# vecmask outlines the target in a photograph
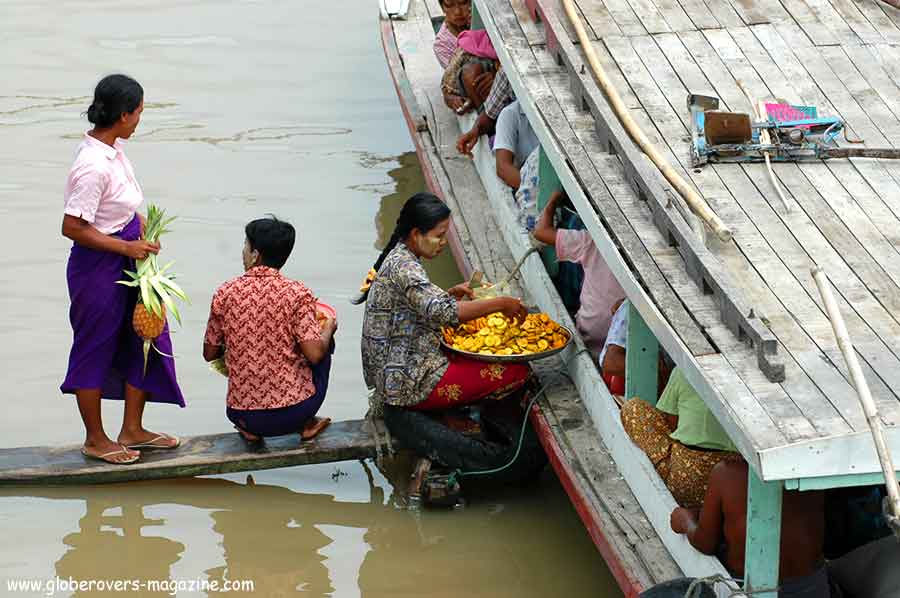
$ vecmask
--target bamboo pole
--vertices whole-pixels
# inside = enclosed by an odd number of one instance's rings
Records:
[[[583,51],[600,86],[621,123],[633,140],[656,166],[670,184],[678,191],[690,208],[716,235],[723,243],[732,239],[732,232],[711,209],[705,201],[668,162],[646,136],[634,119],[601,65],[595,51],[575,10],[572,0],[561,0],[567,16],[575,30]]]
[[[851,378],[861,403],[872,434],[876,449],[883,471],[892,513],[895,521],[900,517],[900,490],[890,452],[884,436],[882,423],[850,338],[827,277],[821,267],[814,267],[811,272],[821,295],[838,344],[850,372]],[[898,531],[894,524],[895,535]]]
[[[764,154],[765,162],[770,181],[772,185],[775,189],[781,201],[786,212],[790,212],[790,206],[775,175],[770,159],[770,155],[767,150]],[[757,118],[762,121],[766,113],[764,101],[760,100],[756,106]],[[762,130],[760,139],[763,144],[769,144],[771,141],[768,130]]]

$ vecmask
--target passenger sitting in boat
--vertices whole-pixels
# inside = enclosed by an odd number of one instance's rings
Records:
[[[671,516],[671,529],[677,533],[685,534],[692,545],[702,553],[718,556],[732,575],[738,578],[744,577],[745,545],[746,541],[748,478],[749,467],[744,460],[727,460],[718,464],[712,471],[707,492],[699,515],[693,510],[681,507],[674,510]],[[824,497],[822,492],[804,491],[784,491],[782,504],[779,582],[779,598],[830,598],[831,593],[823,555],[824,531]]]
[[[580,294],[580,307],[576,314],[576,326],[593,354],[599,353],[604,345],[610,326],[612,308],[625,294],[599,252],[590,234],[585,230],[575,230],[557,229],[554,220],[557,208],[568,199],[561,191],[556,191],[551,196],[534,229],[534,237],[542,242],[555,247],[558,259],[581,264],[584,270],[584,279]]]
[[[606,338],[598,359],[602,377],[612,393],[618,395],[623,395],[625,391],[626,355],[628,320],[630,305],[626,298],[613,305],[611,318]]]
[[[300,432],[303,439],[312,438],[328,425],[330,419],[315,417],[325,398],[334,348],[333,337],[338,324],[334,318],[325,318],[321,324],[317,318],[316,300],[310,290],[301,282],[285,278],[280,271],[292,251],[295,240],[295,230],[292,224],[270,217],[253,221],[246,225],[243,253],[244,274],[221,285],[214,293],[204,342],[203,355],[205,360],[212,361],[224,355],[229,375],[226,415],[245,439],[255,441],[262,437]]]
[[[499,64],[496,53],[486,32],[482,30],[461,32],[457,38],[459,46],[453,55],[445,70],[442,80],[442,91],[446,105],[460,115],[481,107],[490,93]]]
[[[503,109],[497,121],[496,128],[496,134],[493,147],[495,155],[497,176],[513,189],[519,189],[521,182],[521,176],[520,169],[527,158],[539,146],[539,142],[519,102],[514,101]]]
[[[470,28],[471,20],[471,0],[438,0],[446,18],[436,34],[433,47],[435,55],[442,69],[446,69],[452,57],[458,46],[457,38],[461,32]]]
[[[734,445],[711,412],[684,376],[681,368],[675,368],[655,408],[643,399],[635,397],[625,402],[620,413],[624,429],[635,444],[645,452],[680,506],[699,509],[705,496],[710,472],[721,460],[737,460],[741,458]]]
[[[496,122],[502,110],[516,99],[505,70],[501,67],[497,72],[493,80],[490,91],[483,105],[484,110],[479,116],[472,128],[458,138],[456,146],[459,153],[471,157],[471,152],[481,135],[491,135],[495,134]]]
[[[530,368],[523,364],[487,363],[444,352],[440,347],[441,329],[496,312],[502,312],[509,317],[523,318],[524,310],[518,298],[506,297],[478,300],[465,300],[475,296],[466,282],[445,291],[431,283],[420,260],[435,258],[446,246],[450,220],[450,209],[436,197],[428,193],[417,193],[404,204],[391,239],[373,266],[377,273],[367,292],[361,347],[364,377],[368,388],[374,388],[371,407],[374,414],[402,408],[430,410],[460,406],[521,388],[530,374]]]

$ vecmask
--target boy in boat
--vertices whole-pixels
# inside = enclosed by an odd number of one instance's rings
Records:
[[[744,576],[749,465],[743,460],[720,462],[713,470],[709,479],[709,486],[700,512],[680,507],[671,512],[670,522],[673,532],[686,535],[691,544],[702,553],[719,556],[730,573],[739,579]],[[784,491],[782,507],[779,580],[779,598],[830,598],[831,594],[823,552],[825,528],[824,521],[824,493],[811,491]]]
[[[436,34],[433,47],[435,55],[442,69],[446,69],[452,57],[458,46],[457,38],[461,32],[470,28],[471,20],[471,0],[438,0],[445,16],[444,22]]]
[[[493,147],[496,163],[496,175],[513,189],[518,189],[522,183],[520,169],[525,161],[540,144],[519,102],[515,100],[502,110],[496,124],[496,134]]]
[[[703,502],[711,470],[722,460],[741,460],[740,456],[727,434],[685,377],[681,368],[675,367],[655,408],[639,397],[630,398],[622,407],[621,418],[624,429],[635,444],[645,452],[679,505],[689,508],[699,508]]]
[[[328,316],[319,324],[315,297],[302,282],[288,279],[279,272],[293,250],[296,229],[289,223],[270,217],[253,221],[246,225],[243,255],[244,274],[221,285],[213,296],[203,350],[204,360],[211,361],[224,356],[229,375],[226,416],[247,441],[256,441],[263,437],[299,432],[304,440],[312,438],[328,425],[330,419],[316,417],[327,390],[337,322]]]
[[[624,299],[614,304],[608,331],[603,347],[599,354],[598,361],[603,379],[610,391],[616,395],[623,395],[625,391],[626,356],[628,317],[630,306],[628,299]]]
[[[580,263],[584,270],[584,280],[580,294],[580,307],[576,315],[576,326],[591,351],[596,355],[603,347],[610,327],[611,309],[625,294],[599,252],[589,233],[584,230],[557,229],[554,223],[554,216],[557,208],[565,197],[562,192],[556,191],[551,196],[534,229],[534,237],[542,242],[555,247],[559,260]]]

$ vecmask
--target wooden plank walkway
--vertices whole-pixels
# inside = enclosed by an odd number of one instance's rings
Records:
[[[870,455],[863,438],[867,427],[809,269],[823,265],[835,286],[842,311],[895,450],[900,451],[900,248],[900,161],[861,159],[775,165],[775,172],[788,198],[790,211],[781,205],[761,164],[719,164],[693,169],[689,157],[689,116],[684,102],[688,92],[718,96],[725,110],[751,111],[741,85],[756,98],[819,106],[820,115],[838,115],[847,121],[850,137],[862,137],[868,147],[900,147],[900,12],[877,0],[644,0],[638,4],[613,0],[577,0],[581,15],[594,37],[592,44],[635,118],[673,164],[735,233],[730,244],[710,244],[702,257],[731,275],[734,288],[774,336],[786,371],[782,383],[762,378],[750,352],[719,312],[721,306],[692,281],[697,266],[683,249],[684,242],[656,229],[661,215],[650,194],[658,192],[677,208],[678,201],[654,171],[628,155],[630,139],[617,147],[614,131],[622,132],[590,74],[557,0],[526,0],[530,16],[539,15],[539,23],[510,22],[509,0],[475,0],[480,10],[491,14],[494,30],[489,29],[513,82],[531,120],[538,119],[550,133],[541,143],[559,153],[564,168],[571,169],[576,192],[590,192],[583,209],[596,213],[604,231],[591,230],[600,247],[607,232],[651,297],[659,303],[660,287],[685,309],[691,326],[658,304],[679,344],[660,339],[670,352],[688,344],[689,329],[697,325],[714,352],[692,351],[692,359],[673,354],[747,456],[767,480],[796,475],[796,452],[780,448],[816,446],[818,456],[807,475],[836,475],[859,471],[859,455]],[[668,210],[662,214],[691,226],[693,217]],[[748,393],[731,393],[727,384],[739,381]],[[522,31],[537,26],[543,38]],[[874,458],[862,468],[877,470]]]
[[[25,447],[0,450],[0,485],[50,484],[55,485],[109,483],[217,474],[370,458],[376,457],[376,440],[366,419],[334,422],[313,440],[301,442],[298,434],[267,439],[262,443],[248,444],[237,432],[183,438],[180,448],[173,450],[145,450],[139,462],[129,465],[111,465],[81,455],[80,446],[57,447]]]

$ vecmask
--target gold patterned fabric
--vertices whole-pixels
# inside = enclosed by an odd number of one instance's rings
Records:
[[[695,509],[701,507],[706,492],[709,475],[714,466],[724,459],[738,460],[742,458],[738,453],[690,448],[670,438],[672,430],[667,424],[664,414],[641,399],[633,398],[624,404],[621,411],[621,419],[626,432],[635,444],[645,452],[677,502],[680,506]]]

